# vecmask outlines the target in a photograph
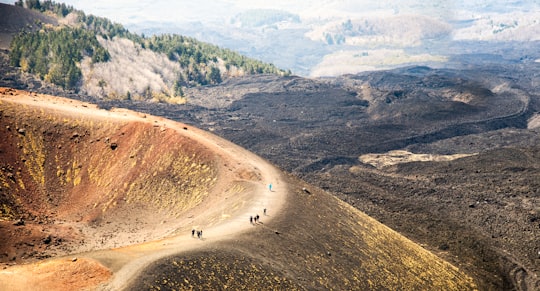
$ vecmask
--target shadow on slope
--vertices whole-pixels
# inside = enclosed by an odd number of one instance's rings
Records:
[[[0,49],[5,49],[9,48],[12,39],[15,34],[20,32],[23,29],[38,30],[42,24],[57,24],[58,21],[54,18],[35,11],[29,10],[22,7],[0,3],[0,26],[2,29],[0,32]]]

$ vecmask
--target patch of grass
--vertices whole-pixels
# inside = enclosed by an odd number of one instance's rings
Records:
[[[22,147],[22,154],[24,155],[26,167],[34,181],[43,188],[45,185],[45,167],[46,151],[43,144],[43,140],[41,136],[35,134],[31,129],[26,129],[24,135],[20,134],[18,135],[20,139],[19,146]]]
[[[143,286],[148,290],[222,290],[226,289],[235,290],[303,290],[306,289],[294,283],[280,272],[261,262],[241,255],[224,252],[217,253],[205,252],[201,254],[188,255],[181,258],[177,257],[168,259],[156,265],[153,270],[162,270],[159,272],[147,272],[137,281],[135,286]]]

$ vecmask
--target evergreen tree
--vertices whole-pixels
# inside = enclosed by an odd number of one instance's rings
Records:
[[[221,75],[221,73],[219,69],[215,67],[211,67],[210,72],[208,75],[208,83],[213,84],[218,84],[222,82]]]
[[[23,71],[33,73],[46,80],[68,89],[76,89],[79,85],[82,74],[80,70],[80,63],[83,57],[90,57],[93,63],[110,61],[110,53],[96,41],[98,35],[106,39],[117,37],[127,38],[146,49],[165,54],[170,60],[178,62],[182,70],[179,74],[178,80],[174,81],[171,95],[178,96],[184,96],[182,87],[221,83],[223,76],[231,76],[230,71],[238,69],[245,74],[266,74],[291,75],[290,71],[286,72],[270,64],[246,57],[228,49],[224,49],[208,43],[201,42],[193,38],[171,34],[156,35],[148,37],[131,33],[121,25],[104,18],[86,14],[62,3],[58,4],[49,0],[42,1],[36,0],[18,0],[14,4],[43,12],[49,11],[61,17],[65,16],[70,13],[76,13],[79,24],[73,27],[63,26],[55,28],[46,27],[34,32],[22,32],[13,39],[10,49],[10,61],[12,65],[21,67]],[[147,87],[145,94],[147,98],[152,98],[152,92]],[[224,71],[219,70],[224,67]]]
[[[10,63],[15,66],[20,66],[24,71],[36,74],[41,78],[47,81],[58,85],[66,89],[76,89],[82,74],[78,65],[84,54],[92,57],[93,62],[101,62],[109,60],[109,54],[97,41],[94,34],[79,28],[63,27],[59,29],[44,29],[34,32],[22,32],[13,38],[10,47]]]

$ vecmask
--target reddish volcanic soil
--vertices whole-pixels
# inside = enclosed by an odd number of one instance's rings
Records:
[[[64,258],[43,263],[15,266],[21,263],[33,262],[37,259],[126,246],[155,240],[178,233],[188,234],[192,228],[203,228],[213,239],[246,229],[250,225],[233,218],[239,214],[261,212],[264,206],[277,212],[284,189],[270,193],[264,189],[268,183],[280,184],[279,173],[263,160],[227,142],[185,125],[158,118],[121,110],[106,111],[97,109],[94,105],[7,89],[2,89],[1,114],[3,137],[0,146],[2,150],[2,182],[9,187],[3,187],[4,221],[0,221],[0,232],[4,238],[0,244],[5,271],[0,273],[0,280],[13,275],[9,287],[14,290],[35,283],[44,288],[54,289],[55,281],[60,287],[69,282],[60,279],[49,282],[42,280],[58,269],[71,273],[69,280],[94,285],[109,279],[111,271],[93,260]],[[240,203],[227,198],[232,195],[251,199]],[[127,248],[132,250],[157,248],[151,244]],[[181,244],[199,243],[190,238]],[[17,196],[16,203],[9,199],[14,192]],[[150,198],[140,194],[150,191]],[[187,193],[170,194],[182,190]]]
[[[95,290],[232,289],[273,290],[277,289],[322,290],[332,289],[473,290],[477,288],[476,280],[418,245],[329,194],[283,173],[263,159],[232,143],[185,124],[121,109],[103,110],[93,105],[72,100],[2,88],[0,94],[0,283],[2,290]],[[193,228],[205,233],[198,239],[190,234]],[[250,217],[259,214],[261,220],[250,223]]]

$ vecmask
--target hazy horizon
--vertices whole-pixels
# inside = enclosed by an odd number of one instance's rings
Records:
[[[143,0],[135,2],[126,0],[109,1],[101,0],[68,0],[54,2],[67,4],[86,13],[109,18],[110,20],[124,24],[140,21],[166,21],[175,22],[198,21],[212,21],[218,19],[227,19],[243,11],[254,9],[276,9],[298,14],[302,17],[322,17],[335,16],[346,17],[362,15],[369,15],[373,16],[373,12],[383,15],[394,14],[419,14],[444,19],[457,19],[465,17],[480,17],[484,14],[489,13],[507,14],[514,12],[534,12],[540,6],[538,1],[505,1],[501,0],[489,1],[484,0],[468,1],[434,1],[427,3],[417,0],[408,0],[395,3],[395,1],[383,0],[377,2],[365,0],[342,0],[338,1],[318,0],[297,1],[293,2],[282,0],[267,1],[261,0],[219,0],[187,1]],[[0,0],[0,3],[14,4],[16,0]],[[471,16],[466,16],[467,12],[471,12]]]
[[[149,0],[138,1],[68,0],[63,2],[89,14],[104,17],[123,25],[132,32],[148,35],[164,33],[173,33],[189,36],[235,50],[243,54],[275,64],[283,69],[290,69],[296,74],[308,76],[329,76],[362,71],[384,69],[411,64],[436,63],[445,64],[453,54],[466,53],[493,53],[493,47],[511,42],[540,42],[540,4],[536,1],[434,1],[427,3],[415,0],[397,2],[386,0],[379,1],[327,0],[287,1],[238,0],[175,1]],[[0,0],[0,2],[12,4],[16,1]],[[481,42],[481,46],[471,45],[471,42]],[[486,41],[495,45],[485,45]]]

